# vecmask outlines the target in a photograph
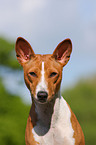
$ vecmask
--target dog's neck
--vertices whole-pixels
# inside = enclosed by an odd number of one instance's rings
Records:
[[[60,98],[61,98],[60,93],[60,91],[58,91],[55,95],[53,99],[49,102],[42,104],[39,103],[34,100],[36,115],[37,113],[38,120],[42,120],[42,123],[46,124],[48,121],[50,122],[51,117],[54,111],[54,106],[58,107]],[[58,102],[58,105],[56,103]],[[56,101],[57,99],[58,101]]]
[[[50,101],[50,102],[43,104],[41,104],[37,102],[34,100],[35,110],[37,117],[37,125],[40,129],[40,127],[43,128],[43,127],[47,129],[43,132],[45,134],[50,128],[50,126],[53,127],[55,126],[56,122],[58,119],[59,112],[60,100],[61,96],[60,93],[60,89],[55,95],[53,99],[53,100]],[[38,130],[39,129],[34,130],[37,132]],[[43,134],[41,133],[39,132],[39,134]]]

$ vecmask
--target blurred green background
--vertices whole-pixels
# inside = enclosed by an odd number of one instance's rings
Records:
[[[63,74],[62,89],[62,94],[67,101],[70,105],[73,111],[76,115],[79,121],[84,132],[85,137],[86,145],[96,145],[96,132],[95,134],[96,126],[96,76],[96,43],[95,45],[96,37],[96,0],[90,0],[92,1],[84,0],[58,0],[60,1],[52,0],[6,0],[0,0],[0,63],[0,145],[25,145],[25,130],[28,116],[31,104],[31,98],[29,93],[24,83],[22,67],[19,64],[16,59],[15,52],[15,42],[17,38],[21,36],[27,40],[31,45],[36,54],[51,54],[58,44],[58,43],[67,38],[71,38],[73,46],[71,59],[68,64],[64,68]]]
[[[26,104],[18,95],[14,95],[7,90],[4,85],[3,81],[4,77],[0,77],[0,145],[24,145],[25,143],[25,130],[28,116],[30,108],[30,104]],[[85,136],[85,139],[86,145],[95,145],[96,143],[96,95],[96,77],[95,75],[87,79],[82,79],[74,86],[70,88],[61,93],[70,105],[73,111],[77,117],[82,128]],[[11,43],[2,38],[0,38],[0,65],[9,67],[10,68],[14,71],[15,70],[21,70],[21,68],[16,59],[14,47],[15,47],[14,43]]]

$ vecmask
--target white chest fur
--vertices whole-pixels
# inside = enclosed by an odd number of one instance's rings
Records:
[[[58,98],[57,98],[55,102],[53,111],[51,121],[50,128],[48,129],[49,125],[48,127],[48,118],[50,118],[50,115],[46,113],[45,117],[43,113],[42,112],[43,117],[44,121],[41,121],[41,118],[39,117],[40,118],[37,123],[35,127],[32,130],[32,132],[36,141],[41,145],[75,145],[75,139],[73,138],[74,130],[72,128],[71,119],[70,121],[71,117],[71,113],[69,108],[66,102],[63,98],[64,97]]]

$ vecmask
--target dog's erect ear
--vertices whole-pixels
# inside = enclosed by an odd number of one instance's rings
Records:
[[[58,45],[54,51],[52,55],[52,57],[53,57],[64,66],[66,65],[70,58],[70,57],[72,50],[72,44],[70,39],[66,39],[64,40],[60,43]]]
[[[24,38],[20,37],[18,37],[16,41],[15,48],[17,59],[22,66],[23,66],[23,64],[27,62],[33,57],[35,57],[35,54],[31,46]]]

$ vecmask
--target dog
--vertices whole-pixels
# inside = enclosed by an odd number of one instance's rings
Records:
[[[62,77],[62,70],[63,68],[67,63],[69,61],[72,50],[72,43],[70,39],[66,39],[59,43],[55,50],[54,50],[53,54],[39,55],[41,54],[35,54],[31,46],[28,41],[21,37],[18,37],[15,45],[16,55],[17,59],[23,68],[24,72],[24,77],[25,83],[31,94],[32,102],[32,103],[27,123],[25,134],[25,139],[26,145],[79,145],[85,145],[84,136],[83,132],[78,121],[77,121],[76,117],[68,104],[61,95],[60,88]]]

